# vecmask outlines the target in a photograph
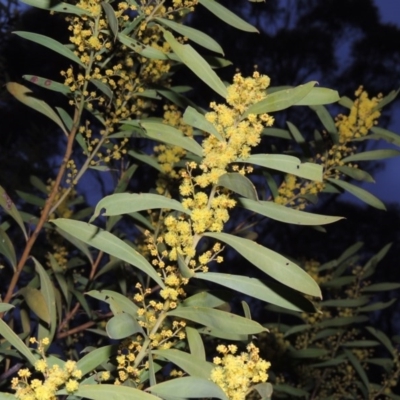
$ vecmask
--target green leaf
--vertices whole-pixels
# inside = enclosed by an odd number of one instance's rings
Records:
[[[246,209],[281,222],[299,225],[320,225],[329,224],[337,221],[343,219],[343,217],[327,216],[305,212],[286,207],[271,201],[257,201],[240,198],[240,204]]]
[[[296,142],[298,144],[306,151],[307,151],[306,142],[303,136],[297,127],[289,121],[286,121],[286,123],[289,129],[291,135]]]
[[[226,8],[220,4],[213,0],[199,0],[200,5],[201,4],[217,17],[226,23],[240,30],[248,32],[254,32],[258,33],[259,31],[253,26],[248,23]]]
[[[176,40],[170,32],[164,31],[164,37],[171,47],[174,52],[185,65],[206,84],[217,93],[225,99],[227,95],[227,90],[225,85],[203,57],[192,47],[189,45],[182,45]]]
[[[355,168],[347,166],[337,166],[339,167],[335,167],[335,169],[352,178],[357,180],[362,181],[373,183],[375,183],[375,181],[371,175],[365,171],[362,170],[358,168]]]
[[[0,332],[1,336],[9,342],[11,346],[12,346],[17,350],[33,365],[35,364],[37,360],[30,350],[13,330],[0,318]]]
[[[323,321],[317,324],[317,326],[321,328],[330,327],[342,327],[347,325],[365,322],[369,320],[368,316],[364,316],[360,315],[362,316],[342,317],[338,317]]]
[[[198,30],[173,21],[172,20],[156,17],[155,20],[164,25],[172,29],[181,35],[188,38],[194,42],[212,51],[219,53],[223,55],[224,54],[223,50],[219,44],[212,38],[206,34]]]
[[[0,303],[0,313],[4,313],[15,307],[14,305],[6,303]]]
[[[57,41],[49,37],[31,32],[18,31],[14,31],[13,33],[23,38],[34,42],[48,48],[61,55],[75,62],[79,65],[85,68],[85,64],[81,61],[79,57],[77,56],[70,50],[64,45]]]
[[[367,376],[361,364],[357,358],[356,358],[352,352],[346,349],[343,349],[347,357],[354,368],[357,372],[364,384],[367,389],[368,389],[369,385],[369,381]]]
[[[48,324],[50,324],[50,316],[49,309],[47,305],[44,297],[42,293],[37,289],[28,286],[21,289],[19,292],[24,298],[29,308],[42,320]]]
[[[279,254],[256,243],[250,240],[233,236],[225,233],[205,233],[204,236],[210,237],[228,244],[255,266],[268,275],[287,286],[306,294],[321,298],[321,292],[317,284],[305,271],[288,259]]]
[[[191,354],[181,351],[173,349],[168,349],[164,350],[152,350],[152,354],[162,357],[166,359],[174,364],[187,373],[192,376],[209,379],[212,369],[216,366],[211,363],[200,359]]]
[[[140,400],[160,400],[160,398],[152,395],[142,390],[126,386],[119,385],[107,384],[101,383],[103,384],[87,385],[80,385],[78,390],[72,394],[76,397],[80,397],[88,399],[97,400],[133,400],[131,399]],[[55,394],[61,395],[65,395],[70,394],[65,390],[61,390]]]
[[[257,192],[252,182],[246,177],[239,173],[232,172],[234,173],[226,173],[221,176],[218,181],[217,185],[224,187],[244,197],[249,198],[253,200],[258,200]]]
[[[150,263],[139,253],[126,243],[114,235],[95,226],[84,222],[60,218],[52,221],[56,226],[89,245],[94,247],[126,262],[136,267],[154,279],[154,281],[164,288],[164,284]]]
[[[195,273],[196,278],[216,283],[229,288],[233,290],[272,304],[288,309],[301,312],[305,311],[309,312],[313,310],[312,305],[300,295],[272,282],[265,284],[258,279],[245,276],[228,274],[207,272],[208,273]]]
[[[45,78],[34,75],[23,75],[24,79],[41,87],[61,93],[65,95],[71,93],[71,91],[69,87],[61,83]]]
[[[356,340],[347,342],[341,344],[341,346],[345,347],[354,348],[373,347],[380,345],[381,344],[377,341],[369,340]]]
[[[60,118],[54,110],[46,103],[42,100],[36,98],[31,94],[33,93],[31,90],[24,86],[14,82],[8,82],[6,85],[8,91],[19,101],[29,107],[46,116],[58,125],[67,136],[69,136]]]
[[[94,213],[89,222],[91,222],[100,215],[107,216],[112,216],[132,213],[138,211],[153,209],[171,209],[179,211],[186,214],[190,214],[190,211],[184,208],[180,202],[161,195],[146,193],[141,194],[121,193],[117,193],[105,197],[97,203]],[[104,208],[105,212],[101,213]]]
[[[291,351],[289,352],[290,356],[290,357],[303,359],[306,358],[313,358],[322,357],[327,355],[331,352],[330,351],[326,349],[316,348],[310,348],[309,346],[309,348]]]
[[[115,40],[118,34],[118,27],[119,27],[117,18],[115,14],[115,12],[112,6],[108,3],[104,1],[100,3],[107,17],[108,24],[114,37],[113,39]]]
[[[274,112],[282,110],[294,105],[300,102],[312,89],[317,83],[316,81],[312,81],[312,82],[292,88],[277,91],[273,93],[267,95],[267,97],[249,107],[242,117],[246,117],[250,114],[260,114]]]
[[[99,300],[106,302],[111,306],[111,300],[118,304],[122,311],[130,315],[135,318],[137,317],[137,312],[139,308],[136,304],[132,302],[129,298],[120,293],[114,291],[108,290],[91,290],[85,294]]]
[[[373,135],[368,135],[367,138],[370,139],[382,139],[390,143],[392,143],[398,146],[400,146],[400,135],[397,134],[388,130],[378,127],[372,127],[371,130],[373,133]]]
[[[51,11],[79,15],[77,16],[88,15],[92,14],[86,9],[81,8],[64,2],[59,2],[55,3],[54,1],[50,0],[23,0],[24,3],[34,7]]]
[[[278,137],[279,138],[290,140],[292,139],[292,135],[290,134],[288,130],[277,128],[272,128],[268,127],[263,129],[262,134],[266,136]]]
[[[329,134],[334,143],[338,143],[338,132],[335,123],[325,106],[319,105],[317,106],[311,106],[311,109],[316,113],[323,125],[326,130]]]
[[[23,233],[26,240],[28,239],[27,233],[24,224],[23,220],[13,201],[12,200],[8,195],[2,186],[0,186],[0,205],[4,210],[4,211],[12,217],[17,223],[20,227]]]
[[[284,393],[290,395],[290,396],[301,397],[305,398],[309,396],[309,393],[305,390],[293,387],[287,384],[274,384],[274,391],[280,393]]]
[[[138,166],[137,164],[132,164],[128,169],[123,172],[116,187],[114,191],[114,193],[120,193],[125,192],[130,182],[132,177],[137,170]]]
[[[222,311],[205,307],[185,307],[181,306],[168,312],[167,315],[183,318],[192,321],[196,322],[207,327],[214,328],[233,333],[246,335],[247,334],[256,334],[265,331],[265,328],[256,322],[243,317],[237,316],[237,315]]]
[[[39,275],[40,279],[40,290],[46,303],[49,313],[50,336],[48,336],[51,343],[55,333],[57,317],[55,293],[53,284],[50,279],[46,271],[42,265],[33,257],[32,258],[35,264],[35,268]]]
[[[340,358],[330,359],[330,360],[318,363],[311,364],[312,367],[317,368],[322,368],[336,366],[341,364],[346,361],[344,357]]]
[[[139,153],[133,150],[129,150],[127,154],[138,160],[143,162],[144,163],[149,165],[154,168],[160,172],[162,172],[161,166],[160,165],[157,161],[155,157],[144,154]]]
[[[198,129],[204,131],[213,135],[219,140],[223,142],[225,141],[224,139],[212,123],[207,120],[204,115],[199,112],[194,108],[190,106],[188,106],[185,111],[183,115],[183,120],[185,123]]]
[[[377,110],[381,109],[388,104],[394,100],[397,96],[400,91],[400,89],[396,90],[394,90],[380,100],[378,104],[375,106],[374,111]]]
[[[59,107],[55,107],[62,120],[64,124],[67,128],[70,132],[71,130],[73,125],[73,121],[69,114],[63,109]],[[78,142],[80,142],[79,144],[80,144],[85,152],[87,152],[87,147],[81,133],[78,133],[76,137]],[[79,138],[82,138],[81,141],[79,141]],[[82,146],[82,143],[84,143],[84,146]]]
[[[357,311],[362,312],[370,312],[380,310],[382,310],[391,306],[397,299],[392,299],[386,302],[376,302],[367,306],[362,307]]]
[[[14,247],[9,237],[6,232],[2,229],[0,227],[0,254],[3,254],[6,259],[7,259],[14,271],[15,273],[17,262],[16,255]]]
[[[348,156],[342,159],[341,161],[345,163],[352,162],[363,161],[378,160],[385,159],[393,157],[400,155],[400,151],[399,150],[391,149],[379,149],[381,150],[377,150],[367,151],[351,155]]]
[[[185,299],[182,303],[184,306],[191,307],[204,307],[213,308],[220,307],[226,303],[226,299],[225,301],[223,294],[219,296],[213,292],[212,293],[204,291],[195,294]]]
[[[203,341],[200,334],[199,334],[198,330],[189,326],[185,326],[186,335],[190,351],[190,353],[198,359],[204,361],[206,360],[206,355],[204,346]]]
[[[367,191],[361,188],[351,184],[347,182],[336,179],[330,178],[326,179],[331,182],[337,186],[345,190],[361,200],[367,204],[378,209],[382,210],[386,210],[384,203],[376,197]]]
[[[257,391],[261,398],[261,400],[270,400],[273,392],[273,386],[268,382],[264,382],[262,383],[256,384],[256,385],[252,387]],[[252,1],[257,1],[255,2],[266,1],[264,0],[249,0]]]
[[[336,102],[340,100],[340,98],[337,91],[328,88],[318,87],[313,87],[311,91],[304,97],[294,105],[299,106],[317,106],[327,104],[331,104]]]
[[[235,162],[247,163],[257,165],[264,167],[295,175],[307,179],[319,182],[322,182],[323,178],[323,169],[322,165],[307,162],[303,163],[296,157],[288,155],[276,154],[255,154],[245,159],[237,159]]]
[[[173,398],[175,393],[182,398],[217,398],[223,400],[228,400],[227,396],[219,386],[210,380],[197,377],[183,377],[160,383],[147,389],[149,391],[160,397],[168,399]]]
[[[115,315],[107,322],[106,329],[108,335],[111,339],[115,339],[117,340],[126,338],[136,333],[144,331],[139,324],[132,316],[126,313],[121,313]]]
[[[146,136],[154,140],[174,145],[180,147],[197,155],[202,157],[203,151],[202,147],[192,138],[184,135],[181,131],[169,125],[157,122],[147,121],[140,124],[146,131]]]
[[[3,392],[0,392],[0,400],[15,400],[15,398],[16,398],[14,394],[7,393]]]
[[[57,229],[57,232],[67,240],[75,247],[81,251],[87,258],[92,265],[93,265],[93,258],[86,244],[72,235],[60,229]]]
[[[108,85],[97,79],[91,78],[90,81],[93,85],[109,98],[110,102],[113,99],[114,93],[110,87]]]
[[[382,283],[372,284],[361,289],[361,292],[365,293],[386,291],[395,290],[400,288],[400,283],[386,282],[388,283]]]
[[[363,306],[365,304],[369,301],[369,298],[364,296],[365,297],[360,297],[353,299],[337,299],[324,301],[319,304],[322,307],[339,307],[350,308]]]

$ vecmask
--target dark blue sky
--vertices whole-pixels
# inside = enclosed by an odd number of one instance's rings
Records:
[[[400,157],[385,160],[385,166],[384,170],[378,172],[374,175],[376,183],[374,184],[365,184],[365,189],[371,192],[386,203],[400,203]],[[400,0],[375,0],[375,3],[380,10],[381,14],[382,22],[387,23],[395,24],[400,27]],[[400,105],[398,100],[397,102],[392,108],[393,118],[391,124],[385,128],[390,130],[400,135]],[[389,148],[391,146],[383,142],[380,144],[382,148]],[[350,200],[350,195],[345,198]],[[397,87],[393,87],[393,89],[398,89]]]

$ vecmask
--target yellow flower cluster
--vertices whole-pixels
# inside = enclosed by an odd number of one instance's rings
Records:
[[[266,97],[266,90],[269,85],[270,81],[267,76],[254,72],[253,77],[243,78],[240,73],[234,76],[233,84],[227,88],[228,94],[226,100],[228,104],[221,104],[211,103],[210,106],[214,111],[207,113],[205,118],[214,125],[219,134],[223,137],[224,141],[221,141],[213,135],[209,135],[203,142],[204,157],[199,167],[204,172],[193,180],[202,188],[204,188],[211,184],[217,184],[219,177],[226,173],[228,165],[234,162],[239,158],[245,159],[249,157],[251,148],[259,144],[262,132],[265,126],[272,126],[274,119],[267,114],[259,114],[261,115],[250,114],[245,117],[245,113],[249,106],[261,100]]]
[[[278,196],[275,197],[274,202],[282,205],[289,206],[292,208],[303,210],[306,206],[308,202],[307,196],[313,195],[317,194],[323,190],[325,186],[324,182],[306,181],[308,180],[301,179],[291,174],[287,174],[284,180],[278,189]]]
[[[363,86],[360,86],[355,93],[356,98],[351,108],[348,116],[340,114],[336,119],[336,124],[339,134],[339,142],[342,144],[354,139],[366,136],[371,128],[376,125],[377,121],[381,114],[376,108],[383,96],[379,95],[376,97],[369,98],[367,92],[363,90]]]
[[[135,363],[136,357],[142,348],[143,338],[139,335],[134,339],[127,339],[121,343],[120,348],[118,351],[118,355],[116,358],[117,364],[118,378],[114,382],[115,385],[119,385],[129,379],[133,380],[133,382],[138,383],[140,371],[138,367]],[[102,380],[106,380],[109,379],[109,376],[101,376]],[[148,368],[148,366],[144,365],[143,368]]]
[[[31,338],[31,343],[37,343],[39,352],[41,353],[43,358],[37,361],[34,366],[36,371],[43,374],[44,379],[42,380],[36,378],[30,380],[31,372],[27,369],[22,369],[18,371],[18,377],[12,378],[12,389],[16,391],[15,397],[20,400],[56,400],[56,392],[64,386],[68,393],[72,393],[78,390],[79,385],[78,381],[82,376],[82,372],[76,368],[76,362],[71,360],[66,361],[62,368],[57,364],[49,365],[44,355],[44,347],[49,344],[49,339],[45,338],[38,342],[35,338]]]
[[[270,367],[270,363],[259,357],[259,349],[251,342],[247,347],[247,352],[243,352],[236,356],[238,346],[232,345],[218,345],[217,350],[221,355],[221,357],[215,357],[213,361],[217,366],[211,371],[211,380],[220,386],[230,400],[245,400],[247,394],[252,391],[252,385],[267,381],[268,377],[267,371]]]
[[[156,189],[158,193],[168,195],[170,183],[171,180],[176,180],[180,178],[180,176],[174,168],[178,162],[186,156],[186,152],[182,147],[166,144],[161,144],[154,147],[154,151],[157,156],[157,160],[161,167],[162,173],[160,173],[156,182]],[[193,135],[193,128],[183,121],[182,114],[175,105],[164,105],[164,116],[163,123],[175,127],[187,136],[192,137]]]
[[[323,179],[332,178],[339,179],[344,175],[336,168],[344,165],[343,158],[355,153],[356,147],[347,145],[353,140],[366,136],[372,127],[377,124],[377,121],[380,116],[380,111],[376,109],[381,99],[381,95],[375,97],[369,98],[367,93],[361,85],[355,93],[356,98],[351,108],[348,116],[341,114],[337,116],[335,124],[337,128],[339,136],[339,144],[332,144],[325,154],[317,154],[313,161],[323,165],[324,171]],[[321,192],[325,187],[325,182],[310,182],[292,175],[288,174],[285,178],[278,190],[278,195],[274,200],[277,204],[288,205],[293,208],[304,209],[308,202],[307,196],[312,196]],[[357,168],[359,166],[346,162],[346,166],[353,168]]]

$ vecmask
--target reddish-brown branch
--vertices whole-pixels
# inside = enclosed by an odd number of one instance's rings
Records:
[[[100,315],[96,321],[89,321],[81,325],[64,332],[60,332],[57,334],[57,338],[60,339],[64,338],[71,335],[78,333],[85,330],[98,323],[99,318],[100,320],[108,318],[114,315],[113,314],[112,312],[108,312],[110,313]]]
[[[56,178],[52,191],[47,199],[39,220],[34,231],[27,241],[26,245],[9,285],[7,292],[3,300],[4,303],[9,303],[12,297],[15,288],[18,282],[19,277],[23,269],[30,254],[32,248],[38,237],[38,236],[49,216],[50,211],[60,185],[68,163],[72,153],[74,140],[79,126],[79,110],[75,108],[74,123],[69,135],[64,157]],[[0,318],[2,318],[4,313],[0,313]]]

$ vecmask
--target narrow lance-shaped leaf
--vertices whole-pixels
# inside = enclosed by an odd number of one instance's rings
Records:
[[[49,308],[43,295],[39,290],[28,286],[20,289],[19,293],[23,296],[29,308],[42,320],[48,324],[50,324],[50,315]]]
[[[61,83],[45,78],[34,75],[24,75],[23,78],[30,82],[47,89],[61,93],[66,95],[67,94],[71,93],[71,91],[69,87]]]
[[[0,186],[0,205],[4,210],[4,211],[12,217],[17,223],[21,229],[23,233],[26,240],[28,239],[27,233],[24,224],[23,220],[19,212],[11,198],[10,198],[6,192],[3,187]]]
[[[85,15],[91,15],[90,11],[64,2],[59,2],[55,3],[54,1],[50,0],[22,0],[24,3],[34,7],[51,11],[65,13],[72,14],[80,16]]]
[[[274,112],[282,110],[292,106],[297,103],[307,95],[317,83],[315,80],[306,84],[293,88],[282,90],[280,90],[270,94],[267,94],[266,98],[256,103],[248,108],[243,117],[245,117],[251,114],[260,114]]]
[[[118,21],[113,8],[110,4],[104,1],[100,3],[107,17],[108,24],[114,36],[114,42],[118,34]]]
[[[142,333],[143,329],[136,320],[130,315],[126,313],[120,313],[115,315],[107,322],[106,329],[108,336],[112,339],[118,340],[126,338],[135,334],[136,333]]]
[[[213,135],[222,142],[224,139],[212,123],[207,120],[204,115],[199,112],[194,108],[190,106],[188,106],[185,111],[183,117],[183,121],[189,125],[209,133]]]
[[[375,181],[371,175],[369,173],[358,168],[355,168],[343,165],[344,166],[339,166],[335,167],[336,169],[337,170],[350,177],[357,180],[362,181],[373,183],[375,183]]]
[[[382,139],[390,143],[392,143],[398,146],[400,146],[400,135],[397,134],[388,130],[378,127],[372,127],[371,130],[373,133],[372,135],[368,135],[367,138],[376,139]]]
[[[204,236],[210,237],[228,244],[250,262],[262,271],[279,282],[303,293],[318,297],[321,297],[321,292],[319,287],[315,281],[301,268],[288,259],[277,253],[250,240],[234,236],[230,234],[222,233],[205,233]]]
[[[121,193],[117,193],[105,197],[97,204],[93,215],[89,222],[91,222],[100,215],[101,211],[105,209],[102,215],[109,216],[121,215],[150,209],[171,209],[179,211],[183,213],[190,214],[189,210],[185,209],[180,202],[163,196],[149,193],[139,194]]]
[[[206,355],[204,346],[202,338],[197,329],[193,328],[189,326],[186,326],[185,329],[189,347],[190,351],[190,353],[199,359],[205,361],[206,359]]]
[[[343,349],[347,357],[360,377],[362,381],[367,389],[369,388],[369,381],[365,371],[364,370],[360,362],[352,352],[346,349]]]
[[[173,21],[168,19],[156,17],[155,20],[164,25],[172,29],[183,36],[188,38],[194,42],[212,51],[219,53],[223,55],[224,54],[223,50],[219,44],[212,38],[208,35],[198,30]]]
[[[6,86],[8,91],[18,100],[22,103],[31,108],[43,114],[52,120],[61,128],[64,133],[68,136],[68,134],[60,118],[54,110],[46,103],[44,101],[34,97],[32,91],[26,87],[17,83],[13,82],[6,83]]]
[[[213,0],[199,0],[199,3],[203,5],[206,8],[212,13],[226,23],[240,30],[248,32],[259,32],[255,27],[251,25],[223,6],[217,2]]]
[[[329,216],[320,215],[297,210],[269,201],[253,201],[255,200],[241,198],[240,203],[244,208],[258,213],[272,219],[291,224],[304,225],[320,225],[329,224],[337,221],[343,219],[343,217]]]
[[[212,89],[224,98],[227,96],[227,90],[225,85],[202,56],[192,47],[189,45],[182,45],[176,40],[170,32],[164,30],[164,35],[165,39],[169,44],[174,52],[185,65],[196,75],[208,85]]]
[[[54,287],[46,271],[40,263],[34,258],[33,259],[35,266],[35,268],[39,275],[40,279],[40,290],[46,303],[49,313],[50,335],[49,340],[51,342],[55,333],[56,323],[56,316],[57,318],[56,309],[56,303]]]
[[[118,346],[114,345],[109,345],[94,350],[90,352],[80,359],[77,363],[76,368],[82,372],[82,376],[96,369],[100,365],[107,361],[113,355],[117,353]]]
[[[151,277],[163,288],[164,284],[150,263],[139,253],[126,243],[114,235],[95,226],[84,222],[65,219],[60,218],[52,221],[56,226],[86,243],[94,247],[126,262],[136,267]]]
[[[232,333],[249,334],[256,334],[265,331],[265,328],[256,322],[227,312],[206,307],[184,307],[182,306],[168,312],[167,315],[183,318],[198,323],[207,327],[218,329]]]
[[[33,366],[37,360],[30,350],[25,344],[11,328],[0,318],[0,335],[5,339],[29,361]]]
[[[293,156],[277,154],[255,154],[245,159],[237,159],[236,162],[247,163],[257,165],[295,175],[307,179],[319,182],[322,182],[323,178],[323,169],[322,165],[307,162],[303,163],[297,158]]]
[[[377,160],[385,159],[393,157],[400,155],[400,151],[399,150],[391,149],[379,149],[381,150],[377,150],[367,151],[351,155],[348,156],[342,159],[341,161],[345,163],[350,162]]]
[[[6,232],[2,229],[0,227],[0,254],[3,254],[4,256],[10,264],[14,271],[16,270],[17,261],[14,247],[9,237]]]
[[[219,284],[233,290],[272,304],[277,305],[281,307],[299,312],[313,312],[313,306],[299,294],[286,288],[281,285],[274,283],[265,284],[258,279],[240,275],[235,275],[207,272],[209,273],[196,273],[195,278]]]
[[[328,180],[336,185],[352,194],[364,202],[378,209],[386,210],[384,203],[376,197],[364,189],[351,184],[345,181],[340,180],[331,178],[328,178]]]
[[[171,395],[176,394],[181,398],[215,398],[223,400],[228,400],[228,398],[220,387],[211,380],[197,377],[182,377],[160,383],[154,386],[149,387],[147,390],[165,399],[171,399],[175,397]]]
[[[141,126],[146,130],[146,136],[154,140],[174,145],[180,147],[193,153],[201,157],[203,153],[203,149],[193,138],[186,136],[180,131],[172,126],[157,122],[149,121],[141,122]]]
[[[111,384],[102,384],[101,385],[97,384],[89,385],[80,385],[78,389],[74,394],[74,397],[77,397],[94,400],[102,400],[106,399],[111,400],[160,400],[160,398],[156,396],[150,394],[142,390],[122,385],[118,386]],[[67,395],[71,394],[64,389],[57,392],[56,394],[61,395]]]
[[[218,179],[218,186],[222,186],[234,192],[239,194],[244,197],[249,198],[253,200],[258,200],[257,192],[252,182],[248,178],[244,176],[239,173],[226,173]]]
[[[32,41],[50,49],[59,54],[75,62],[79,65],[85,68],[85,64],[81,61],[79,57],[74,54],[71,50],[64,45],[57,41],[51,38],[44,35],[33,33],[34,32],[15,31],[13,33],[25,39]]]
[[[152,354],[163,357],[177,366],[183,370],[190,375],[206,379],[209,379],[212,370],[215,366],[211,363],[204,360],[199,359],[193,355],[186,352],[181,351],[173,349],[168,349],[164,350],[153,350]]]

